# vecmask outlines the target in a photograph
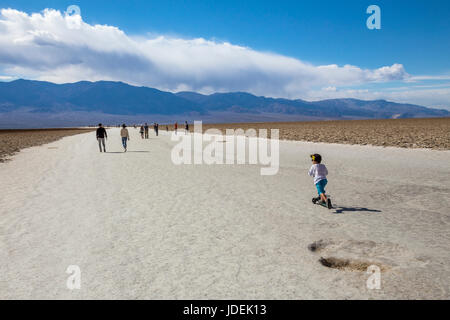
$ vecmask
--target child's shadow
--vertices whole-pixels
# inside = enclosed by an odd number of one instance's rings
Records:
[[[371,209],[360,207],[348,207],[338,206],[332,208],[336,211],[334,213],[340,214],[346,212],[371,212],[378,213],[382,212],[381,210]]]

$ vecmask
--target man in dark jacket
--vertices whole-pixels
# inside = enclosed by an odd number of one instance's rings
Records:
[[[101,123],[98,125],[99,127],[96,132],[96,135],[99,145],[100,152],[102,152],[102,144],[103,146],[103,152],[106,152],[105,143],[105,139],[107,139],[107,133],[105,129],[102,125]]]
[[[145,123],[144,128],[145,135],[145,139],[149,139],[149,127],[147,123]]]

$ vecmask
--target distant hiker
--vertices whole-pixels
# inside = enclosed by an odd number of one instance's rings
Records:
[[[169,128],[167,124],[166,126],[166,132],[170,131],[169,130]]]
[[[177,121],[174,126],[175,130],[175,134],[177,134],[178,125]]]
[[[124,148],[124,151],[127,152],[127,141],[131,140],[130,139],[128,129],[126,129],[126,125],[124,124],[123,123],[120,133],[122,140],[122,144]]]
[[[185,128],[187,134],[189,131],[189,125],[187,121],[185,121]]]
[[[107,138],[107,134],[106,130],[101,123],[99,125],[98,123],[98,128],[96,132],[96,136],[98,141],[100,152],[102,152],[102,144],[103,146],[103,152],[106,152],[105,143],[105,139]]]
[[[154,128],[156,135],[157,136],[158,136],[159,128],[159,124],[157,123],[154,124]]]
[[[325,165],[321,164],[322,158],[320,154],[315,154],[310,156],[313,164],[309,171],[309,175],[314,178],[314,183],[317,189],[319,196],[318,198],[313,199],[313,201],[321,201],[321,203],[327,205],[328,209],[332,208],[331,200],[326,196],[325,191],[325,187],[328,181],[326,177],[328,175],[328,171]]]
[[[141,126],[140,129],[141,138],[144,139],[144,126]]]
[[[147,123],[145,123],[144,127],[145,135],[145,139],[149,139],[149,127]]]

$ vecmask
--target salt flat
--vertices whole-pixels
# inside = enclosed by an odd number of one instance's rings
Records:
[[[419,150],[285,141],[280,142],[280,169],[276,176],[261,176],[259,165],[173,165],[170,152],[175,144],[164,131],[159,138],[152,133],[149,140],[142,140],[132,128],[128,152],[123,154],[118,129],[110,129],[107,146],[109,153],[99,153],[95,133],[76,135],[42,146],[25,149],[0,167],[0,299],[67,299],[323,299],[450,298],[450,151]],[[310,203],[316,189],[307,174],[310,164],[309,153],[320,152],[330,172],[328,189],[336,208],[330,211]],[[365,284],[369,276],[364,269],[369,263],[381,267],[381,290],[369,290]],[[78,265],[81,270],[81,289],[69,290],[66,285],[68,265]],[[331,263],[345,262],[342,268],[329,268],[319,262],[320,257]],[[315,251],[307,249],[312,243]]]

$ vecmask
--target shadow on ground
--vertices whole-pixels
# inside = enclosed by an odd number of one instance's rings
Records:
[[[117,154],[132,153],[148,153],[151,151],[131,151],[123,152],[125,151],[121,151],[119,152],[104,152],[106,153],[113,154]]]
[[[342,214],[340,213],[351,212],[365,212],[378,213],[382,212],[381,210],[371,209],[360,207],[349,207],[337,206],[332,208],[336,211],[333,213]]]

